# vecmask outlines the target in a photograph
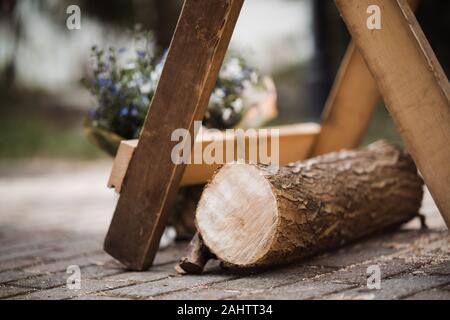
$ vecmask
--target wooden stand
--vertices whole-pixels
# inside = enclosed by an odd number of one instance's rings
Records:
[[[421,173],[447,225],[450,227],[450,86],[448,80],[406,0],[335,0],[355,42],[366,62],[380,89],[390,113]],[[377,4],[381,9],[382,30],[370,30],[366,27],[367,15],[366,11],[361,9]]]
[[[313,123],[303,123],[305,124],[290,125],[278,127],[274,127],[279,132],[277,136],[280,150],[279,157],[280,164],[284,165],[295,161],[307,159],[309,150],[313,147],[315,141],[320,132],[320,125]],[[114,188],[118,194],[121,192],[122,187],[128,168],[131,159],[137,146],[138,140],[128,140],[122,142],[117,153],[113,166],[108,184],[108,188]],[[198,135],[194,144],[193,150],[203,150],[213,143],[220,143],[223,148],[223,154],[225,154],[228,145],[233,147],[235,156],[231,161],[237,161],[237,138],[235,134],[226,135],[223,133],[204,131]],[[220,164],[204,164],[187,164],[180,186],[188,186],[205,184],[220,166]],[[245,137],[245,150],[248,151],[250,143],[255,143],[257,148],[256,152],[259,153],[258,144],[258,140],[262,138],[267,139],[267,143],[270,144],[273,138],[268,130],[264,129],[255,129],[254,134],[250,134]],[[249,155],[247,151],[245,160],[249,161]],[[195,156],[191,154],[191,159]]]
[[[450,227],[450,85],[417,22],[406,0],[336,0],[337,5],[353,37],[355,47],[350,47],[344,63],[346,72],[341,72],[330,99],[333,108],[327,106],[327,111],[333,121],[325,124],[316,146],[312,147],[312,154],[319,154],[357,145],[365,130],[378,97],[375,87],[376,82],[385,100],[397,126],[409,149],[446,222]],[[131,269],[144,270],[151,265],[167,220],[167,212],[181,181],[184,167],[173,164],[170,156],[173,145],[170,141],[171,132],[178,128],[192,129],[194,120],[201,120],[205,110],[242,5],[244,0],[186,0],[184,5],[159,84],[137,146],[127,170],[121,194],[105,243],[105,250]],[[366,22],[368,17],[367,8],[371,5],[377,5],[381,8],[382,30],[368,30]],[[373,76],[374,82],[363,66],[363,58]],[[355,92],[360,94],[352,97]]]

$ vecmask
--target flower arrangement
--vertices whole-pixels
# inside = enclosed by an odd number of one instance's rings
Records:
[[[135,36],[134,44],[131,49],[124,48],[116,49],[112,47],[106,52],[94,46],[91,53],[93,70],[92,77],[84,82],[96,99],[96,106],[89,114],[85,122],[85,126],[88,135],[98,146],[112,155],[116,153],[120,140],[138,138],[142,126],[149,108],[151,99],[155,93],[167,54],[157,54],[151,33],[137,32]],[[212,93],[203,123],[205,127],[210,128],[223,129],[232,128],[240,124],[251,107],[258,94],[265,91],[262,78],[255,68],[248,66],[244,58],[235,53],[230,53],[226,57],[218,78],[215,88]]]
[[[89,113],[85,121],[85,129],[89,139],[106,152],[114,156],[122,140],[138,138],[157,86],[166,57],[155,49],[154,42],[151,33],[136,31],[132,48],[110,48],[105,52],[96,46],[92,47],[92,75],[83,81],[95,98],[95,106]],[[259,126],[276,116],[276,93],[270,78],[262,78],[257,70],[246,63],[245,59],[235,52],[230,52],[226,57],[213,90],[203,122],[205,128],[225,129],[237,127],[246,128]],[[202,190],[201,186],[180,188],[170,216],[170,224],[175,227],[177,238],[190,238],[195,231],[194,218],[195,209]]]

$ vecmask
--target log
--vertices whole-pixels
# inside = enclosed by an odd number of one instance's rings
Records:
[[[381,231],[401,225],[418,215],[423,193],[423,182],[411,157],[401,149],[385,142],[377,142],[359,151],[342,151],[281,167],[278,171],[264,165],[238,164],[227,164],[219,170],[203,193],[196,214],[196,222],[198,230],[206,245],[223,263],[242,268],[265,267],[289,262],[306,257],[328,249],[334,248]]]

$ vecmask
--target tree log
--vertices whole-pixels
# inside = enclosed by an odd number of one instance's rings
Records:
[[[399,226],[417,216],[423,194],[423,182],[417,173],[416,167],[410,156],[399,148],[383,142],[377,142],[359,151],[343,151],[284,166],[277,170],[266,166],[247,164],[227,164],[218,171],[204,191],[198,206],[196,217],[197,228],[206,245],[221,261],[236,267],[263,267],[280,264],[307,257],[330,248],[334,248],[380,231]]]

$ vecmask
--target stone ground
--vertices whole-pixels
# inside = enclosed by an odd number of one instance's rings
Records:
[[[221,270],[215,262],[211,264],[203,276],[178,276],[173,269],[187,243],[178,243],[160,251],[151,270],[140,273],[128,271],[102,251],[102,242],[118,197],[105,187],[111,163],[105,161],[88,164],[38,161],[32,163],[0,166],[0,298],[5,299],[356,299],[450,299],[450,236],[429,194],[425,196],[422,211],[427,217],[429,229],[421,231],[419,221],[413,221],[398,231],[373,237],[335,251],[296,264],[259,273],[237,274]],[[367,285],[367,267],[377,264],[381,270],[381,290],[368,290]],[[68,289],[66,283],[69,275],[66,271],[72,264],[81,268],[81,290]]]

